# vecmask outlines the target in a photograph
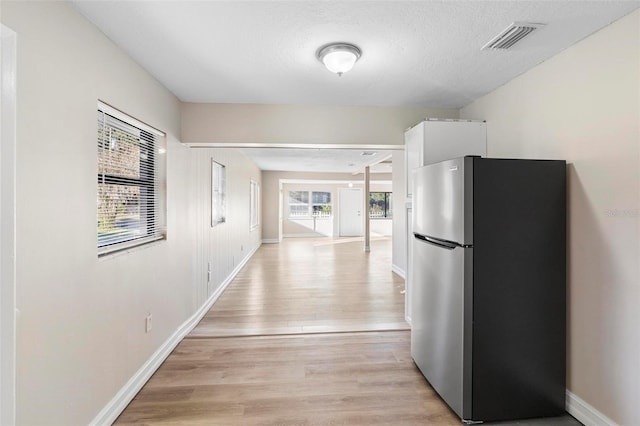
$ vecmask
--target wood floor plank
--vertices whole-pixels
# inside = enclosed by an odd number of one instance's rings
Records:
[[[190,335],[182,341],[119,417],[116,423],[123,425],[456,425],[461,423],[431,388],[417,369],[410,356],[410,334],[404,318],[404,282],[391,272],[391,243],[389,239],[375,239],[370,253],[365,253],[359,239],[337,240],[294,239],[278,245],[263,245]]]
[[[161,367],[120,417],[117,424],[197,424],[203,419],[209,419],[208,424],[242,425],[267,424],[301,425],[330,424],[358,425],[371,424],[424,424],[451,425],[460,423],[423,379],[410,357],[410,337],[407,331],[342,333],[283,336],[264,338],[243,337],[206,339],[185,339]],[[173,400],[167,394],[176,395]]]
[[[378,238],[371,242],[371,252],[364,252],[361,241],[357,239],[326,239],[286,239],[280,244],[263,245],[235,278],[232,285],[226,290],[188,337],[205,337],[305,333],[324,333],[334,331],[408,330],[408,325],[404,318],[404,281],[391,271],[391,238]]]

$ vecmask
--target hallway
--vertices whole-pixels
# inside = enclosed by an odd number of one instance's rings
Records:
[[[404,320],[404,281],[391,272],[391,240],[387,238],[372,238],[370,254],[363,251],[361,239],[286,239],[281,244],[263,245],[238,275],[194,330],[177,347],[117,420],[116,424],[297,425],[370,425],[374,424],[413,425],[454,425],[460,422],[426,383],[411,359],[409,327]]]
[[[188,337],[212,337],[376,330],[409,330],[404,318],[404,280],[391,272],[391,239],[387,237],[373,237],[371,253],[363,253],[362,238],[319,239],[297,238],[284,239],[282,243],[263,245],[236,277],[210,311]]]

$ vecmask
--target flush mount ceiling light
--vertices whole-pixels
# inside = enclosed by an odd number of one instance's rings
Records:
[[[322,62],[328,70],[341,76],[343,73],[352,69],[356,62],[361,56],[362,52],[357,46],[347,43],[332,43],[321,47],[317,52],[317,56],[320,62]]]

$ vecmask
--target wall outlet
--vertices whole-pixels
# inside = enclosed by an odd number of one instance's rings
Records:
[[[243,245],[241,245],[240,250],[243,251]]]
[[[208,262],[207,267],[207,281],[208,283],[211,282],[212,276],[211,266],[211,262]]]
[[[145,319],[145,332],[148,333],[152,330],[152,315],[150,314],[148,314]]]

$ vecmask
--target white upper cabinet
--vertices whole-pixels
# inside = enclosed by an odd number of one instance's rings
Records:
[[[413,191],[413,170],[422,166],[458,157],[469,155],[486,156],[486,123],[480,121],[436,120],[425,120],[405,132],[405,141],[407,197],[412,197]]]

